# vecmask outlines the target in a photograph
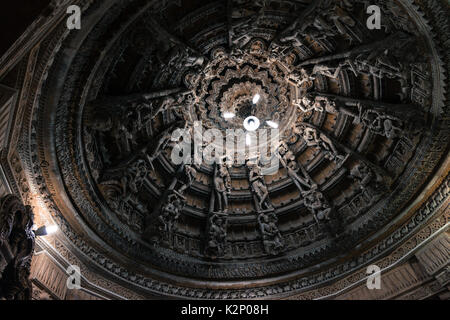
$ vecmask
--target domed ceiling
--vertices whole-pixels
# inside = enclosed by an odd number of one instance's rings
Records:
[[[391,250],[398,239],[389,237],[408,216],[404,209],[419,194],[446,153],[449,139],[443,121],[443,70],[439,34],[434,33],[427,15],[438,7],[437,1],[372,1],[382,9],[382,29],[369,30],[366,25],[368,1],[243,1],[135,1],[97,1],[83,8],[82,30],[70,31],[63,27],[56,29],[51,51],[40,53],[49,62],[42,88],[30,115],[25,144],[30,147],[27,163],[33,171],[33,184],[61,229],[85,256],[136,287],[167,296],[211,298],[276,297],[325,284]],[[264,129],[278,128],[281,142],[271,149],[281,167],[274,175],[263,175],[264,165],[243,148],[217,164],[200,163],[174,164],[171,158],[175,144],[170,138],[177,129],[186,129],[193,140],[195,124],[203,129],[243,129],[243,122],[250,116],[256,117]],[[244,163],[236,162],[234,155],[244,157]],[[410,231],[399,228],[399,238]]]

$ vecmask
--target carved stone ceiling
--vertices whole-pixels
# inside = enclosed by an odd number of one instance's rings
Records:
[[[283,293],[284,284],[292,291],[311,285],[320,285],[388,250],[390,246],[376,247],[361,259],[361,249],[371,245],[369,239],[387,237],[386,227],[404,214],[404,209],[423,188],[447,151],[449,130],[443,124],[444,101],[442,43],[431,30],[430,14],[438,7],[438,1],[371,1],[381,6],[382,30],[369,30],[366,26],[368,1],[243,1],[137,1],[99,1],[85,6],[81,31],[69,32],[63,26],[55,31],[38,58],[48,62],[36,102],[27,115],[29,123],[24,129],[21,154],[25,156],[34,188],[66,235],[87,257],[111,272],[137,286],[156,292],[163,290],[161,283],[172,283],[177,289],[170,295],[189,296],[192,288],[221,290],[230,286],[238,291],[250,287],[261,287],[263,297]],[[171,159],[173,145],[168,138],[178,128],[193,128],[194,121],[201,121],[204,130],[241,128],[243,120],[250,115],[278,123],[282,143],[276,151],[282,167],[275,175],[262,176],[259,162],[189,165],[174,165]],[[254,94],[260,94],[260,101],[252,107]],[[308,273],[313,275],[307,284],[301,276]],[[313,276],[333,266],[335,271]]]

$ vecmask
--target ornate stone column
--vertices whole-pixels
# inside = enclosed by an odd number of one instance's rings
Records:
[[[12,195],[7,195],[0,200],[0,299],[13,300],[27,300],[32,298],[32,287],[29,279],[31,263],[35,242],[35,236],[32,230],[33,220],[33,214],[30,206],[24,206],[19,197]]]

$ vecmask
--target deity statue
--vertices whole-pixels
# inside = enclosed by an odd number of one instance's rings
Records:
[[[228,208],[228,196],[231,192],[231,179],[226,162],[222,161],[224,162],[216,164],[216,166],[213,180],[214,186],[214,197],[216,206],[219,212],[227,212]]]
[[[258,205],[259,209],[272,209],[272,206],[268,198],[269,194],[263,177],[261,172],[261,168],[256,164],[248,164],[250,170],[249,175],[249,181],[252,187],[252,189],[258,200]]]
[[[182,183],[182,185],[178,191],[178,193],[182,194],[189,188],[190,188],[194,181],[197,174],[197,170],[192,166],[188,164],[187,163],[184,167],[184,176],[186,180]]]
[[[376,195],[384,191],[385,187],[383,184],[383,179],[372,170],[368,165],[364,163],[360,163],[353,168],[350,172],[350,176],[355,180],[356,180],[361,191],[368,191],[372,195]]]
[[[275,212],[261,212],[258,217],[258,222],[261,235],[262,235],[264,248],[266,252],[271,255],[278,255],[284,248],[284,241],[282,236],[276,224],[278,219],[277,218]]]
[[[399,118],[383,113],[370,109],[363,111],[363,107],[359,106],[360,113],[359,120],[374,133],[378,135],[384,136],[389,139],[393,139],[399,137],[403,132],[402,128],[403,122]]]
[[[324,153],[326,159],[338,163],[342,163],[345,159],[345,157],[339,153],[331,139],[324,134],[320,132],[316,129],[311,127],[306,126],[302,128],[296,128],[295,132],[299,134],[304,140],[309,147],[317,147],[321,149]]]
[[[314,187],[309,190],[302,193],[302,195],[306,208],[312,212],[318,224],[321,221],[326,221],[330,219],[330,214],[332,210],[330,206],[326,200],[323,195],[318,189],[318,187]]]
[[[328,98],[323,96],[310,94],[306,94],[297,102],[295,104],[302,112],[307,113],[312,111],[321,112],[328,112],[334,114],[338,113],[335,102]]]
[[[337,218],[334,211],[322,193],[317,186],[313,186],[310,190],[303,192],[302,191],[302,195],[306,208],[312,213],[317,224],[322,227],[330,234],[334,237],[338,235],[341,230],[341,223]]]
[[[208,222],[207,231],[208,237],[206,251],[209,256],[214,258],[221,256],[225,253],[225,249],[227,233],[227,213],[213,213],[209,218]]]
[[[127,201],[133,195],[138,194],[140,190],[144,184],[149,172],[146,162],[143,160],[137,160],[130,168],[126,169],[126,173],[121,179],[123,190],[123,197],[126,199],[123,201]]]
[[[184,197],[183,197],[175,192],[168,196],[167,202],[161,209],[161,213],[158,218],[161,224],[160,231],[169,232],[174,231],[176,222],[178,221],[181,211],[183,207],[183,203]]]
[[[280,160],[282,164],[286,169],[289,176],[299,189],[301,192],[306,188],[310,188],[315,183],[311,183],[307,177],[302,177],[299,172],[300,169],[296,160],[295,156],[289,148],[286,143],[282,142],[278,149],[278,153]]]

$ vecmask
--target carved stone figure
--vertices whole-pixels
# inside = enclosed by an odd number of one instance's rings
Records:
[[[136,114],[137,114],[136,118],[134,122],[136,124],[134,129],[138,132],[146,130],[145,131],[147,137],[151,137],[153,128],[152,129],[152,124],[153,118],[154,120],[152,109],[153,111],[153,106],[152,102],[148,101],[147,102],[139,103],[136,106]]]
[[[324,112],[324,108],[320,102],[316,100],[312,100],[310,96],[306,95],[301,99],[299,103],[295,103],[302,112],[307,113],[313,111],[320,112]]]
[[[304,46],[306,46],[305,45],[301,37],[301,33],[300,30],[296,30],[290,34],[285,35],[280,38],[281,45],[288,44],[291,46],[298,48]]]
[[[129,199],[132,194],[137,194],[144,184],[149,172],[146,162],[143,160],[139,160],[126,170],[126,174],[123,176],[121,180],[123,188],[123,194],[126,199]]]
[[[282,236],[276,224],[278,220],[276,215],[274,211],[267,212],[261,212],[258,217],[258,222],[261,235],[262,235],[265,252],[271,255],[278,255],[284,248],[284,241]]]
[[[321,192],[319,191],[317,187],[314,187],[309,190],[302,193],[303,198],[306,208],[312,212],[318,224],[321,221],[326,221],[330,219],[331,208]]]
[[[195,53],[189,48],[182,44],[177,44],[171,48],[169,53],[167,56],[169,57],[167,61],[166,66],[167,71],[175,69],[189,68],[203,65],[205,61],[204,57],[200,56],[199,54]]]
[[[306,142],[307,146],[320,148],[324,153],[325,157],[329,160],[338,163],[342,163],[345,159],[345,157],[339,153],[331,139],[324,134],[320,132],[319,133],[317,129],[307,126],[300,128],[296,129],[296,130],[304,140]]]
[[[23,205],[20,199],[13,195],[8,195],[0,200],[0,299],[13,300],[29,300],[32,296],[32,287],[30,279],[29,281],[31,263],[35,242],[35,236],[32,230],[33,220],[33,215],[31,207]]]
[[[353,6],[347,1],[341,1],[341,5],[336,5],[333,11],[328,11],[328,19],[333,22],[336,29],[342,35],[348,38],[351,42],[355,40],[362,43],[362,36],[360,31],[356,29],[356,21],[349,15],[348,11],[353,9]]]
[[[207,241],[206,252],[210,257],[215,258],[224,255],[225,251],[226,242],[227,234],[227,213],[212,213],[209,218],[208,222],[207,231]]]
[[[374,133],[378,135],[384,136],[389,139],[393,139],[401,136],[403,132],[402,128],[404,123],[399,119],[393,116],[370,109],[363,111],[363,107],[360,107],[360,115],[359,117],[360,121]]]
[[[214,177],[214,196],[216,207],[219,212],[227,212],[228,208],[228,195],[231,191],[231,178],[228,169],[227,164],[224,162],[216,165]]]
[[[337,218],[334,211],[322,193],[317,186],[313,186],[309,191],[302,192],[302,194],[306,208],[313,214],[316,221],[318,225],[322,227],[330,234],[334,237],[338,235],[341,231],[342,227],[340,222]]]
[[[173,232],[175,228],[175,225],[179,218],[181,211],[183,207],[183,200],[186,200],[180,195],[175,192],[169,195],[166,203],[161,209],[161,213],[158,218],[161,224],[160,231],[169,232]]]
[[[272,206],[268,198],[269,194],[263,176],[262,176],[260,167],[256,164],[250,164],[249,167],[250,170],[249,175],[249,181],[252,187],[252,189],[258,200],[259,209],[271,209]]]
[[[185,190],[186,190],[191,187],[191,186],[194,181],[197,174],[197,170],[192,166],[187,164],[184,167],[184,176],[186,180],[183,183],[182,181],[182,185],[178,191],[178,193],[183,194],[184,194]]]
[[[349,60],[345,60],[344,62],[340,62],[336,67],[325,65],[318,64],[314,66],[312,73],[312,74],[317,75],[322,75],[332,79],[337,79],[341,71],[344,67],[348,65],[348,66],[352,67],[353,65],[349,63]]]
[[[300,97],[302,97],[306,95],[309,89],[310,90],[314,85],[314,83],[315,77],[303,68],[299,68],[301,69],[294,69],[287,79],[288,82],[297,87]]]
[[[156,145],[151,152],[147,152],[147,150],[144,151],[147,160],[149,164],[152,168],[154,170],[153,162],[159,157],[166,148],[170,142],[171,140],[171,133],[169,132],[164,132],[160,137],[157,144]]]
[[[361,191],[367,191],[374,196],[381,192],[386,188],[383,184],[383,179],[374,172],[369,166],[364,163],[360,163],[354,167],[350,172],[350,176],[357,181],[358,184]]]
[[[292,179],[301,192],[305,189],[303,187],[310,188],[313,183],[310,182],[308,178],[300,176],[299,171],[299,167],[295,158],[295,155],[291,152],[286,143],[283,142],[278,149],[278,153],[282,164],[286,169],[290,178]]]
[[[133,111],[122,106],[114,109],[112,112],[102,112],[99,110],[93,114],[88,124],[93,130],[103,133],[109,133],[116,142],[116,145],[119,153],[124,154],[130,153],[132,146],[136,145],[136,136],[131,128],[132,118]]]

